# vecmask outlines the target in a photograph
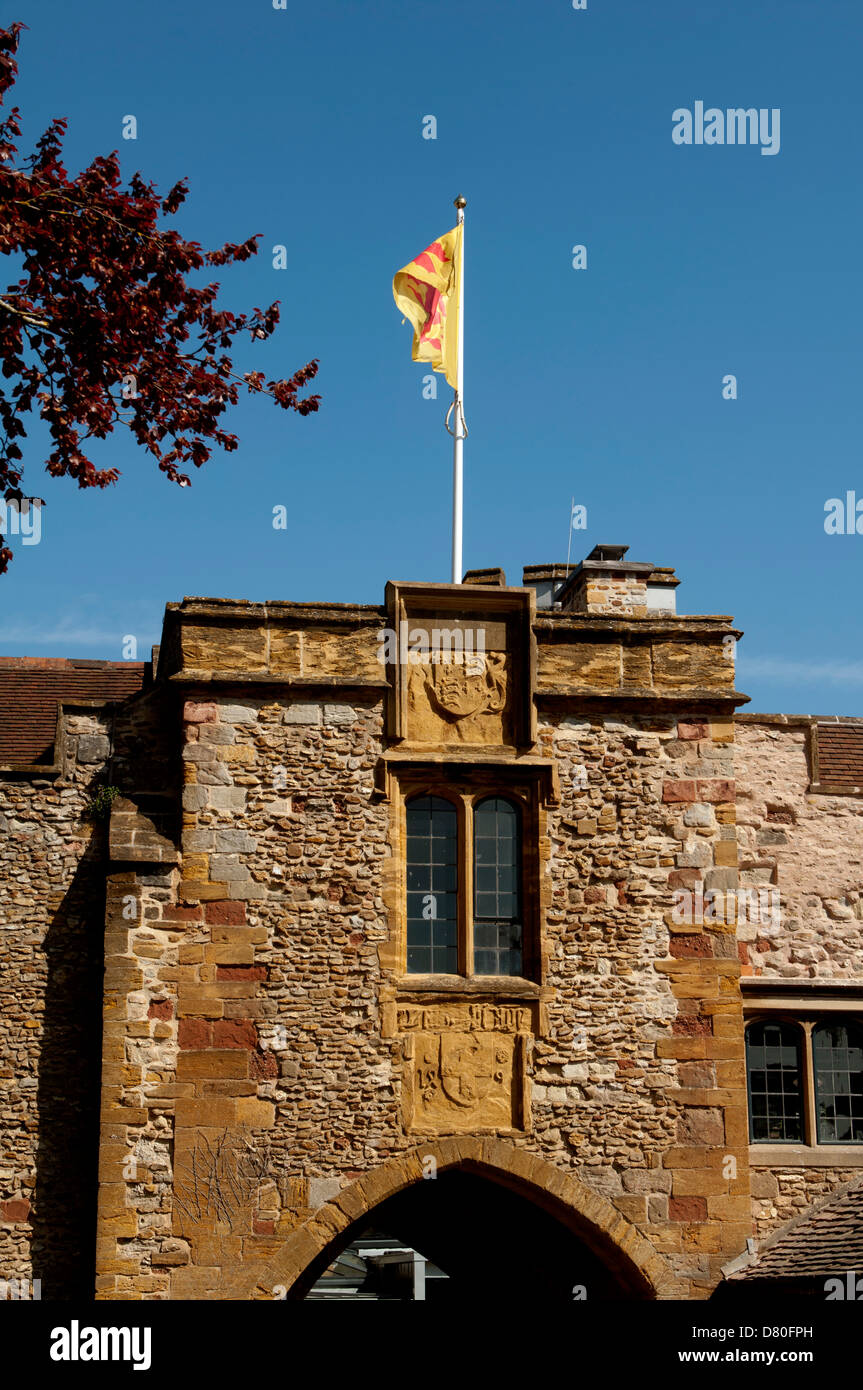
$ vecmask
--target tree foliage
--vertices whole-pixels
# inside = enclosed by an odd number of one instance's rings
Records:
[[[162,197],[137,172],[123,188],[117,151],[97,158],[72,180],[61,162],[66,120],[53,120],[28,157],[19,157],[20,111],[14,106],[0,123],[0,252],[21,258],[23,275],[0,295],[0,496],[21,502],[23,420],[34,410],[47,422],[52,442],[45,469],[53,477],[70,476],[83,488],[110,486],[120,477],[117,468],[97,468],[85,451],[88,439],[105,439],[119,422],[127,426],[171,481],[188,486],[186,466],[206,463],[214,445],[235,451],[239,440],[223,428],[223,413],[238,401],[240,388],[269,395],[279,407],[305,415],[318,409],[320,396],[299,394],[318,371],[315,359],[286,379],[267,380],[260,370],[235,375],[231,350],[237,335],[247,331],[253,340],[269,339],[279,322],[279,302],[243,315],[217,309],[218,282],[191,288],[186,276],[207,266],[224,266],[256,255],[259,236],[209,252],[157,223],[178,211],[189,190],[184,179]],[[16,81],[20,22],[0,30],[0,105]],[[13,555],[0,538],[0,575]]]

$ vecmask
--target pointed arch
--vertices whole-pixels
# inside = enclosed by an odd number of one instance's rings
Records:
[[[381,1203],[424,1179],[423,1161],[433,1156],[439,1173],[457,1169],[488,1179],[530,1200],[572,1232],[613,1273],[626,1297],[649,1300],[680,1297],[680,1285],[669,1267],[650,1242],[606,1199],[560,1168],[501,1139],[466,1136],[426,1142],[368,1172],[343,1189],[287,1237],[273,1258],[241,1268],[219,1295],[229,1300],[270,1300],[276,1297],[303,1297],[315,1279]]]

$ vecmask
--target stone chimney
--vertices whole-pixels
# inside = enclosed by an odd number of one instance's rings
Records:
[[[574,566],[560,563],[524,566],[523,585],[535,589],[537,612],[551,609],[570,613],[610,616],[676,616],[675,590],[681,584],[673,569],[625,559],[628,546],[597,545],[583,562]]]
[[[596,545],[585,560],[576,567],[560,591],[558,599],[563,610],[576,614],[628,617],[648,616],[648,577],[655,573],[656,567],[650,563],[625,560],[629,547],[617,545]]]

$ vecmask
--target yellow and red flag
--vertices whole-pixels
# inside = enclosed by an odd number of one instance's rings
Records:
[[[460,223],[430,246],[396,274],[393,281],[393,292],[397,307],[414,326],[412,360],[420,362],[428,362],[435,371],[443,373],[450,386],[457,388],[459,302],[458,259],[460,255],[463,227]]]

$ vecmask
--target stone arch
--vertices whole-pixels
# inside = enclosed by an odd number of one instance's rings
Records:
[[[433,1156],[439,1173],[457,1168],[486,1178],[527,1197],[583,1240],[590,1250],[611,1269],[631,1298],[669,1299],[681,1296],[679,1282],[653,1246],[606,1198],[585,1186],[574,1175],[502,1139],[467,1136],[426,1142],[362,1175],[314,1213],[308,1220],[288,1235],[273,1258],[241,1268],[218,1295],[229,1300],[269,1300],[279,1296],[273,1290],[301,1287],[307,1272],[344,1244],[347,1233],[358,1227],[381,1203],[424,1179],[423,1160]]]

